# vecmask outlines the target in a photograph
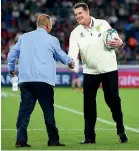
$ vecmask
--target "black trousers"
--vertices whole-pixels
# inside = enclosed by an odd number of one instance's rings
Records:
[[[33,111],[37,100],[38,100],[39,103],[43,112],[45,122],[49,140],[48,141],[49,144],[57,143],[59,140],[58,129],[56,128],[54,116],[54,105],[53,107],[54,101],[54,94],[53,87],[50,85],[46,83],[40,82],[26,82],[20,84],[21,98],[20,106],[18,115],[16,127],[17,127],[17,142],[22,143],[27,143],[28,139],[27,132],[27,128],[30,120],[30,116]],[[37,118],[36,120],[38,120]]]
[[[124,131],[123,120],[123,116],[121,108],[121,101],[119,96],[118,85],[118,71],[112,71],[112,72],[100,74],[98,75],[84,74],[83,84],[84,94],[84,114],[85,126],[84,131],[85,137],[86,139],[95,140],[95,127],[97,115],[96,102],[96,97],[97,91],[99,87],[101,82],[102,82],[102,89],[103,87],[105,101],[108,106],[110,109],[111,110],[113,119],[116,123],[117,130],[117,134],[123,133]]]

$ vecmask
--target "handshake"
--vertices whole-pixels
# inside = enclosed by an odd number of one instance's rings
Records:
[[[75,67],[75,62],[72,60],[68,65],[69,68],[74,69]]]

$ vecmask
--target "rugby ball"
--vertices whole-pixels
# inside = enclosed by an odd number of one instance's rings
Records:
[[[112,28],[104,32],[103,37],[104,44],[107,50],[112,50],[116,48],[113,47],[108,45],[107,42],[111,40],[115,40],[114,39],[119,37],[117,31],[114,29]]]

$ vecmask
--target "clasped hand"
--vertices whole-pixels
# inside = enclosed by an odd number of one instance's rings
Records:
[[[69,65],[68,63],[69,68],[74,69],[75,68],[75,64],[73,60]]]
[[[111,40],[107,42],[108,45],[114,47],[114,48],[121,47],[123,44],[122,40],[117,38],[113,39],[115,40]]]

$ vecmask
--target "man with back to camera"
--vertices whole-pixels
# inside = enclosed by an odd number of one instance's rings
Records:
[[[101,82],[102,82],[102,86],[104,94],[105,101],[112,113],[113,120],[116,122],[117,134],[119,137],[121,143],[124,143],[128,141],[128,139],[125,133],[125,129],[123,123],[123,116],[121,106],[121,100],[119,96],[118,83],[118,74],[116,57],[114,49],[110,51],[106,50],[103,40],[102,34],[112,28],[106,20],[98,19],[94,19],[96,18],[90,16],[89,8],[86,3],[77,3],[73,8],[76,20],[79,24],[71,33],[70,37],[69,50],[69,54],[75,62],[80,51],[81,58],[83,63],[83,85],[84,107],[84,115],[85,125],[84,130],[85,140],[79,144],[86,144],[95,143],[96,141],[95,127],[97,115],[96,104],[96,94]],[[123,46],[123,41],[118,37],[115,39],[107,42],[108,45],[114,48],[118,48]]]
[[[21,99],[19,111],[16,125],[17,129],[16,147],[30,147],[32,146],[27,144],[28,139],[27,134],[27,129],[30,118],[30,116],[34,109],[37,99],[43,111],[47,131],[48,133],[48,146],[64,146],[66,145],[59,142],[59,137],[58,130],[56,127],[54,115],[54,92],[53,87],[55,86],[56,72],[56,60],[60,61],[64,64],[69,66],[70,68],[74,68],[74,62],[66,53],[61,50],[59,42],[57,38],[49,34],[52,28],[52,22],[49,16],[45,14],[41,14],[37,20],[37,29],[31,32],[26,33],[20,36],[18,41],[10,51],[8,55],[8,62],[9,72],[11,76],[15,76],[15,68],[16,60],[19,59],[19,68],[18,66],[19,74],[19,78],[21,95]]]

